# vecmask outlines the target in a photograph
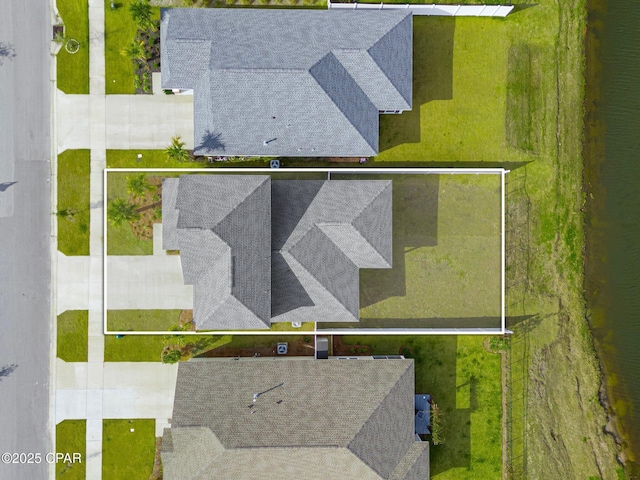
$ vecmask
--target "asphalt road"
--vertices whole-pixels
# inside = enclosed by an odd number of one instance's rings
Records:
[[[50,120],[50,67],[49,40],[51,36],[49,1],[45,0],[0,0],[0,330],[0,453],[46,453],[52,451],[49,434],[50,272],[50,157],[51,143]],[[48,478],[48,466],[44,460],[38,464],[5,464],[3,456],[0,465],[0,480],[44,479]]]

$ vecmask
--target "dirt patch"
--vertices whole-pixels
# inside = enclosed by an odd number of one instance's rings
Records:
[[[182,310],[179,317],[179,325],[182,327],[186,327],[186,331],[196,331],[195,325],[193,322],[193,310]]]
[[[244,347],[224,346],[208,351],[201,356],[204,357],[257,357],[290,356],[313,356],[315,352],[314,350],[313,337],[311,335],[304,337],[292,337],[292,341],[288,341],[288,350],[286,355],[279,355],[277,352],[277,341],[268,341],[268,345],[257,345],[253,347]]]
[[[371,356],[371,347],[366,345],[361,345],[347,344],[343,343],[342,336],[333,336],[332,356]]]
[[[149,480],[162,480],[163,476],[161,457],[162,441],[162,437],[156,437],[155,442],[155,449],[154,464],[152,473],[149,478]]]

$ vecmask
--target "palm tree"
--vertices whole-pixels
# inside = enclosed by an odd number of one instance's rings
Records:
[[[109,202],[107,209],[107,218],[111,224],[116,228],[126,221],[133,221],[139,219],[140,215],[135,210],[135,205],[121,198],[117,198]]]
[[[156,26],[154,22],[151,17],[152,11],[151,5],[149,4],[148,0],[135,0],[129,5],[129,10],[131,14],[134,21],[140,29],[145,30],[155,30]]]
[[[120,50],[121,55],[130,57],[132,60],[136,60],[144,62],[147,60],[147,54],[144,43],[139,40],[133,40],[126,46]]]
[[[189,154],[188,150],[184,149],[185,143],[181,141],[181,136],[176,136],[172,138],[171,145],[165,149],[165,153],[170,159],[175,160],[181,162],[189,160]]]
[[[127,192],[135,198],[145,197],[144,196],[146,192],[155,190],[156,186],[147,183],[146,178],[144,174],[140,174],[132,177],[128,176],[126,177],[127,185]]]

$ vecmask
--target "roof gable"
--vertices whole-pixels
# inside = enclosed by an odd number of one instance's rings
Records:
[[[395,10],[381,12],[242,9],[171,9],[162,11],[161,39],[162,51],[162,88],[194,88],[195,153],[200,155],[370,156],[378,153],[378,110],[404,110],[411,107],[411,72],[399,74],[390,70],[395,66],[411,68],[411,13]],[[336,58],[337,53],[346,49],[359,52],[356,56]],[[403,58],[389,60],[391,54]],[[218,141],[205,142],[208,137]]]

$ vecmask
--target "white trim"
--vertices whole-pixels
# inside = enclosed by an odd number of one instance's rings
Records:
[[[480,169],[466,168],[337,168],[315,167],[313,168],[285,168],[281,169],[261,168],[223,168],[219,169],[201,168],[105,168],[103,174],[104,189],[103,204],[103,226],[104,230],[103,253],[103,334],[108,335],[168,335],[176,332],[164,331],[108,331],[107,326],[107,210],[107,173],[112,172],[180,172],[190,173],[201,172],[216,173],[225,172],[242,173],[257,172],[275,174],[287,172],[302,173],[327,173],[327,179],[331,180],[331,173],[384,174],[486,174],[501,175],[501,328],[454,328],[450,329],[434,328],[370,328],[318,329],[316,321],[312,331],[307,330],[289,331],[258,330],[226,331],[189,331],[181,332],[182,335],[312,335],[357,335],[361,334],[372,335],[498,335],[512,333],[506,329],[505,304],[505,176],[508,171],[503,168],[484,168]]]

